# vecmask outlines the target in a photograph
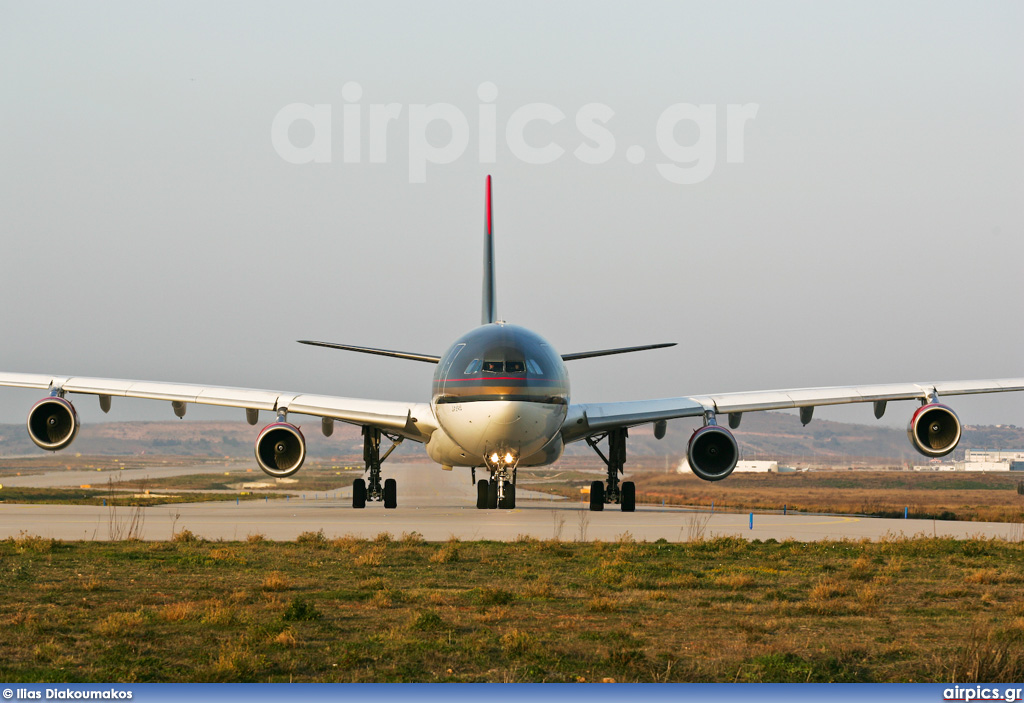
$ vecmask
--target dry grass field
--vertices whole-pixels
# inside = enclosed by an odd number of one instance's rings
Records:
[[[1018,492],[1024,477],[1013,473],[934,473],[899,471],[816,471],[775,474],[735,473],[721,482],[705,482],[692,475],[641,470],[627,472],[626,479],[636,481],[638,502],[694,506],[714,506],[732,510],[780,510],[785,506],[789,511],[870,515],[878,517],[902,517],[906,506],[911,518],[1011,522],[1024,523],[1024,496]],[[602,475],[596,474],[536,471],[523,476],[536,479],[554,475],[559,478],[529,485],[530,489],[554,492],[579,500],[580,488]]]
[[[191,503],[216,501],[227,502],[239,500],[258,500],[283,498],[281,494],[273,493],[232,492],[228,493],[202,492],[177,492],[164,494],[151,492],[134,492],[130,490],[102,488],[54,488],[4,487],[0,492],[0,503],[43,503],[47,504],[143,507],[180,503]]]
[[[306,533],[295,543],[271,543],[254,534],[245,542],[203,542],[186,532],[169,542],[63,543],[27,536],[0,542],[0,676],[5,681],[972,681],[1020,681],[1024,673],[1024,544],[998,541],[923,539],[878,542],[764,543],[731,538],[699,539],[686,544],[634,543],[627,535],[614,544],[524,540],[507,543],[458,542],[426,543],[416,536],[326,540],[321,533]]]
[[[774,474],[735,473],[721,482],[704,482],[693,476],[638,465],[628,465],[626,479],[636,481],[638,502],[709,507],[713,501],[716,507],[739,511],[754,510],[775,511],[786,507],[789,511],[855,514],[883,517],[902,517],[905,506],[912,518],[1024,523],[1024,477],[1010,472],[994,473],[827,470]],[[362,475],[362,470],[338,461],[312,460],[287,482],[277,482],[245,462],[201,460],[190,457],[150,456],[117,458],[105,457],[60,457],[48,456],[0,460],[0,486],[6,476],[37,474],[45,471],[86,470],[97,472],[92,491],[34,491],[7,487],[0,489],[0,502],[100,502],[112,494],[191,492],[193,499],[217,499],[211,491],[230,491],[232,495],[218,499],[261,497],[277,492],[334,491],[351,485],[353,479]],[[580,499],[580,490],[604,475],[591,461],[572,460],[551,468],[523,469],[518,477],[524,487]],[[161,476],[161,467],[194,465],[196,474]],[[121,469],[153,469],[146,479],[121,480]],[[146,505],[164,501],[146,499],[129,503]],[[266,486],[262,488],[242,487],[253,484]]]

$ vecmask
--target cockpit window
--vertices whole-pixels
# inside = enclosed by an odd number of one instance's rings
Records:
[[[542,375],[539,365],[534,360],[520,361],[482,361],[479,359],[474,359],[469,363],[463,374],[467,376],[474,375],[482,371],[489,373],[495,373],[524,374],[528,369],[534,374]]]

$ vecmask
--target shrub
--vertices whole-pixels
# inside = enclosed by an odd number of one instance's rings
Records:
[[[997,582],[999,576],[998,571],[994,568],[983,568],[985,569],[976,570],[965,576],[964,581],[969,584],[993,584]]]
[[[622,608],[616,599],[600,597],[590,599],[586,604],[586,608],[589,612],[600,613],[612,613],[617,612]]]
[[[282,591],[288,589],[290,585],[286,578],[279,572],[275,571],[267,575],[263,580],[261,584],[261,589],[265,591]]]
[[[432,610],[426,610],[418,615],[410,624],[411,629],[419,631],[433,631],[443,628],[445,624],[443,620],[438,613]]]
[[[459,561],[459,551],[456,544],[449,542],[441,547],[430,556],[429,560],[434,563],[438,563],[445,564]]]
[[[715,585],[735,590],[739,590],[750,587],[754,584],[754,579],[748,574],[737,573],[722,575],[715,579]]]
[[[356,558],[354,563],[358,566],[381,566],[384,562],[385,551],[383,546],[378,544],[374,546]]]
[[[187,544],[194,544],[203,541],[191,531],[187,529],[184,529],[173,536],[172,541],[176,543]]]
[[[301,596],[295,596],[283,612],[282,618],[287,621],[310,621],[320,619],[322,616],[315,606]]]
[[[516,595],[512,592],[500,589],[485,587],[480,590],[478,599],[480,604],[485,605],[503,605],[511,603],[516,599]]]
[[[992,630],[983,631],[975,626],[966,645],[956,648],[947,672],[943,672],[942,676],[951,681],[978,681],[1021,680],[1024,676],[1024,657],[1018,643]]]
[[[132,634],[137,634],[143,623],[143,614],[141,610],[131,612],[117,612],[113,613],[97,623],[96,628],[96,632],[101,636],[110,638],[117,637],[125,637]]]
[[[529,652],[532,648],[534,643],[534,639],[530,634],[516,629],[512,629],[502,635],[500,641],[503,652],[506,656],[513,657],[521,656]]]
[[[272,642],[290,648],[297,647],[298,641],[290,627],[289,627],[272,638]]]
[[[159,616],[166,621],[172,622],[184,620],[192,616],[195,610],[195,604],[190,601],[181,601],[165,605],[159,612]]]
[[[50,538],[46,538],[36,535],[30,535],[23,531],[13,540],[16,547],[20,552],[27,552],[46,553],[52,551],[54,547],[58,544],[57,540]]]
[[[316,547],[323,547],[327,546],[327,540],[322,529],[315,532],[309,531],[301,533],[296,539],[296,543]]]
[[[221,627],[226,627],[232,625],[235,621],[235,610],[220,600],[213,600],[208,603],[206,611],[203,615],[202,622],[205,624]]]
[[[809,594],[811,599],[816,600],[824,600],[836,598],[846,595],[847,589],[840,583],[831,577],[825,577],[813,586]]]

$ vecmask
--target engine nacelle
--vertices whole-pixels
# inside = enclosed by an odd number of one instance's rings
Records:
[[[723,427],[715,425],[707,425],[695,431],[691,437],[687,449],[687,460],[694,474],[705,481],[717,481],[728,477],[735,468],[739,458],[739,450],[738,445],[731,433]]]
[[[957,446],[960,440],[962,431],[961,424],[955,412],[943,404],[933,403],[920,407],[913,415],[908,426],[908,436],[914,448],[922,454],[929,457],[942,457],[952,452]]]
[[[561,434],[557,434],[540,450],[531,455],[524,457],[519,461],[518,466],[525,467],[549,465],[557,461],[561,456],[564,449],[564,445]]]
[[[78,417],[72,403],[63,398],[54,396],[39,401],[30,409],[27,420],[27,428],[29,436],[36,445],[44,450],[55,451],[63,449],[70,445],[76,436],[80,425]]]
[[[306,456],[306,446],[304,437],[298,427],[286,422],[275,422],[263,428],[255,442],[255,455],[260,468],[267,474],[276,478],[284,478],[292,475],[300,469]]]

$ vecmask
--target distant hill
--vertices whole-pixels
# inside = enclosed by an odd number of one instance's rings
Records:
[[[236,458],[253,456],[255,439],[260,429],[241,422],[195,421],[182,420],[178,421],[104,423],[83,425],[73,444],[65,452],[93,455],[119,456],[149,454]],[[331,438],[322,436],[319,419],[310,418],[305,422],[297,422],[307,441],[307,452],[310,457],[362,457],[362,438],[358,427],[337,422]],[[0,456],[29,455],[42,453],[28,437],[25,425],[0,425]],[[393,456],[413,455],[418,448],[408,442],[397,449]]]
[[[740,428],[735,433],[745,459],[767,459],[807,463],[838,464],[878,464],[923,463],[925,459],[912,449],[904,430],[877,425],[864,425],[815,420],[806,427],[801,425],[797,416],[788,413],[763,412],[745,415]],[[123,456],[144,453],[201,456],[251,457],[258,428],[239,422],[180,421],[104,423],[84,425],[69,451],[80,454]],[[667,457],[674,462],[683,456],[692,430],[699,426],[699,421],[670,421],[667,436],[661,441],[655,439],[651,425],[630,429],[629,454],[635,459]],[[337,422],[331,438],[322,437],[319,420],[311,419],[301,423],[311,457],[344,457],[361,461],[362,441],[359,428]],[[955,456],[961,457],[966,449],[989,449],[1024,450],[1024,428],[1005,426],[967,426]],[[39,454],[40,450],[29,440],[24,425],[0,425],[0,456]],[[425,456],[418,444],[407,442],[396,450],[395,457],[416,458]],[[592,451],[582,442],[567,447],[566,457],[592,456]]]
[[[806,463],[817,462],[832,464],[874,463],[879,464],[926,463],[927,459],[914,450],[910,443],[905,430],[874,424],[867,425],[816,420],[804,427],[795,414],[780,412],[758,412],[744,415],[739,429],[734,431],[744,459],[765,459]],[[684,456],[692,430],[700,426],[700,421],[677,421],[670,424],[665,438],[659,442],[653,435],[653,428],[649,425],[630,429],[629,453],[634,456]],[[1024,428],[1004,426],[965,426],[962,439],[953,457],[962,458],[965,449],[1024,449]]]

